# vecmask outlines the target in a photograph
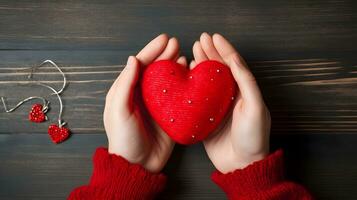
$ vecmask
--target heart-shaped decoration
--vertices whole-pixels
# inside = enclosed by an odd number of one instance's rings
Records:
[[[59,127],[59,126],[55,124],[51,124],[48,129],[48,133],[52,141],[57,144],[61,142],[62,142],[68,138],[70,134],[69,129],[68,129],[64,127]]]
[[[141,82],[141,91],[143,100],[150,114],[163,130],[175,141],[181,144],[192,144],[203,140],[216,129],[227,113],[228,113],[237,93],[237,86],[229,68],[225,65],[216,61],[205,61],[199,64],[192,70],[172,61],[166,60],[162,60],[150,64],[145,70]]]
[[[40,123],[46,120],[47,118],[43,109],[43,106],[40,104],[34,104],[32,107],[28,116],[30,121],[37,123]]]

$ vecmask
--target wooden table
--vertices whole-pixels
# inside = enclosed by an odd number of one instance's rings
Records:
[[[318,199],[357,199],[357,15],[357,4],[351,0],[311,1],[307,0],[295,1],[234,0],[218,1],[145,1],[24,1],[0,0],[0,96],[6,96],[9,104],[13,105],[21,98],[31,95],[42,95],[48,93],[46,89],[26,86],[26,74],[18,70],[38,64],[46,59],[52,59],[62,67],[69,79],[69,85],[63,96],[65,105],[64,118],[68,123],[74,135],[66,142],[57,146],[51,143],[46,132],[48,124],[34,124],[27,121],[28,104],[12,114],[0,113],[0,199],[65,199],[73,187],[87,183],[92,169],[91,156],[97,146],[105,146],[107,142],[102,123],[102,114],[106,92],[123,67],[127,57],[134,54],[156,35],[163,32],[179,38],[183,54],[192,58],[191,47],[202,31],[221,33],[231,40],[247,60],[258,81],[272,116],[272,149],[285,148],[287,172],[289,178],[307,186]],[[165,170],[170,179],[167,189],[159,199],[224,199],[225,195],[208,179],[213,168],[201,144],[188,147],[177,146]],[[35,76],[56,87],[61,85],[61,77],[51,67],[45,67]],[[51,98],[53,111],[48,114],[53,123],[58,107],[55,97]]]

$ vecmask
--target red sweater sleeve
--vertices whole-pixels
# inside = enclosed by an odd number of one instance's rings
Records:
[[[68,198],[70,200],[96,200],[100,199],[111,200],[140,200],[153,199],[157,193],[163,190],[167,178],[162,174],[154,174],[149,172],[141,166],[137,164],[132,164],[123,158],[117,155],[109,154],[106,148],[98,148],[95,153],[93,158],[94,166],[93,173],[89,185],[79,187],[73,190]]]
[[[279,150],[264,159],[256,162],[243,169],[238,169],[230,173],[224,174],[216,170],[212,175],[212,180],[220,187],[224,190],[230,200],[287,200],[285,199],[294,200],[308,200],[313,199],[307,190],[301,186],[295,183],[284,180],[283,154],[282,150]]]

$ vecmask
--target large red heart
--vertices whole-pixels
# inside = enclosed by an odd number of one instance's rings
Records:
[[[141,82],[141,89],[143,100],[149,112],[153,118],[168,135],[175,141],[181,144],[192,144],[205,139],[209,134],[213,132],[224,118],[233,103],[237,93],[237,86],[229,68],[220,62],[214,61],[205,61],[197,65],[193,70],[189,70],[185,67],[172,61],[166,60],[162,60],[150,64],[145,70]]]

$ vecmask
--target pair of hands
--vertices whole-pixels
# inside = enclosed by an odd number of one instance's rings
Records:
[[[132,163],[140,164],[149,171],[156,173],[162,170],[171,154],[175,143],[149,116],[142,108],[142,104],[137,94],[137,88],[138,78],[144,67],[156,60],[173,60],[191,69],[197,64],[206,60],[215,60],[226,64],[231,70],[232,74],[236,81],[240,91],[237,97],[232,114],[221,128],[206,139],[203,143],[209,158],[220,172],[225,173],[244,168],[255,161],[263,159],[269,152],[270,115],[254,77],[243,59],[231,44],[222,36],[218,34],[211,36],[204,32],[198,41],[194,42],[193,49],[194,60],[188,65],[185,57],[179,55],[179,44],[176,38],[170,38],[165,34],[161,34],[149,43],[135,56],[130,56],[124,69],[111,87],[107,95],[103,118],[109,144],[108,149],[109,153],[119,155],[123,157]]]

